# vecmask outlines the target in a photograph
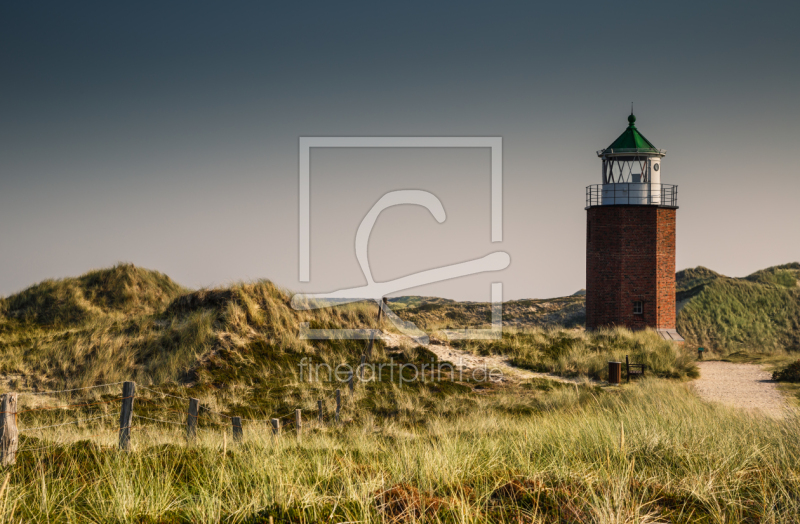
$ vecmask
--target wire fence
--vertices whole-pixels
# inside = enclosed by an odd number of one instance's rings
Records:
[[[144,386],[138,385],[139,392],[147,392],[150,396],[136,395],[137,385],[132,381],[108,383],[72,389],[7,393],[0,397],[0,467],[15,463],[17,454],[64,447],[65,443],[50,443],[44,446],[28,447],[29,443],[42,444],[41,433],[69,426],[85,426],[94,434],[81,436],[80,441],[88,440],[118,429],[119,448],[126,451],[130,449],[132,431],[155,429],[160,425],[185,426],[187,440],[196,439],[197,429],[230,428],[235,440],[242,440],[244,431],[243,422],[271,427],[273,435],[279,436],[282,429],[294,427],[298,441],[301,437],[303,424],[302,410],[298,408],[283,414],[260,418],[246,418],[214,410],[202,404],[199,399],[175,395]],[[20,395],[42,396],[46,395],[54,397],[122,385],[122,395],[109,398],[89,399],[79,402],[56,406],[45,405],[19,409],[18,401]],[[19,417],[27,413],[54,414],[73,413],[76,411],[106,410],[102,413],[87,413],[85,417],[67,421],[29,427],[24,426],[26,417]],[[342,401],[341,389],[337,389],[324,395],[317,401],[318,411],[316,419],[324,423],[327,401],[334,400],[333,422],[339,424]],[[104,420],[117,414],[107,411],[114,403],[120,403],[119,427],[101,427]],[[361,354],[359,371],[370,355],[374,341],[372,336]],[[138,398],[150,409],[142,409],[140,413],[135,412],[134,402]],[[353,394],[355,374],[351,370],[347,389]],[[384,306],[388,308],[384,297],[382,306],[378,308],[377,319],[380,323]],[[39,433],[39,437],[29,439],[27,435]],[[25,439],[19,439],[20,433],[25,433]],[[181,405],[176,407],[176,401],[180,401]],[[170,401],[173,405],[165,406]]]
[[[0,465],[14,464],[18,454],[63,448],[72,442],[45,441],[44,437],[50,433],[72,426],[90,431],[90,435],[79,434],[79,441],[88,441],[112,431],[119,431],[119,449],[130,450],[130,431],[161,429],[166,425],[185,428],[185,439],[190,440],[196,438],[196,430],[223,429],[232,431],[234,440],[242,440],[245,423],[271,429],[276,437],[285,429],[293,428],[299,440],[304,422],[301,408],[260,418],[245,418],[215,410],[201,403],[199,399],[172,394],[130,382],[115,382],[80,388],[31,392],[23,391],[6,393],[0,397]],[[47,395],[53,397],[121,385],[123,393],[119,395],[102,394],[99,398],[85,399],[59,405],[46,404],[19,408],[19,396],[31,395],[36,396]],[[312,417],[306,417],[306,421],[339,422],[342,403],[341,389],[325,392],[317,402],[318,412]],[[27,427],[25,414],[40,413],[37,421],[41,424],[41,417],[71,415],[75,419]],[[119,416],[119,426],[107,425],[108,419]],[[336,408],[329,413],[328,404],[333,399]],[[118,413],[110,410],[115,403],[120,406]],[[246,410],[251,414],[256,408],[246,405]],[[4,437],[11,436],[25,435],[24,439]],[[141,401],[137,412],[134,401]]]

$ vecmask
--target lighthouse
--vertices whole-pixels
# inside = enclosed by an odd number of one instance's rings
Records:
[[[684,342],[676,330],[675,275],[677,186],[663,183],[662,162],[667,151],[655,147],[636,127],[636,118],[631,112],[626,130],[609,146],[597,152],[602,164],[602,183],[586,187],[587,232],[586,239],[586,327],[591,330],[603,327],[621,326],[636,330],[652,327],[665,339]]]

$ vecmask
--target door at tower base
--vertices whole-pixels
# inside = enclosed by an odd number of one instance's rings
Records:
[[[675,299],[675,253],[676,209],[649,205],[633,206],[602,205],[587,208],[586,329],[619,326],[634,329],[652,328],[667,333],[673,341],[670,331],[675,333],[676,314]]]

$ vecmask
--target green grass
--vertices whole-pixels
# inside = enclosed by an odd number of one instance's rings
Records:
[[[198,444],[186,445],[180,427],[133,431],[133,451],[128,454],[115,451],[113,430],[89,443],[78,439],[98,429],[91,427],[58,433],[65,443],[49,450],[21,452],[17,465],[7,470],[10,481],[0,496],[0,516],[4,522],[229,522],[266,523],[270,515],[278,522],[600,522],[800,522],[800,477],[796,463],[800,452],[800,423],[795,417],[780,422],[702,403],[681,384],[646,378],[632,386],[605,392],[567,387],[545,392],[538,389],[475,396],[473,409],[461,414],[429,414],[411,426],[393,418],[365,417],[338,427],[320,426],[308,419],[302,441],[298,444],[290,433],[275,441],[260,425],[245,424],[245,442],[236,445],[217,428],[200,431]],[[505,411],[503,405],[516,405],[524,395],[551,401],[534,414]],[[38,441],[22,437],[22,448],[40,445]]]
[[[678,330],[692,345],[705,347],[724,354],[741,351],[764,353],[800,350],[800,290],[797,286],[790,288],[777,284],[764,284],[744,279],[731,279],[725,278],[713,281],[687,303],[678,316]]]
[[[687,268],[676,273],[676,290],[679,297],[682,293],[686,293],[699,288],[719,278],[724,278],[722,275],[702,266],[692,268]]]
[[[771,267],[763,270],[758,271],[745,278],[748,280],[764,284],[775,285],[788,288],[797,288],[800,277],[800,263],[792,263],[783,265]]]

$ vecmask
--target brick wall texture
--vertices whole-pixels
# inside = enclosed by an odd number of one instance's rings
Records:
[[[652,206],[618,206],[608,205],[587,208],[586,324],[588,329],[617,325],[635,329],[650,327],[658,329],[674,329],[676,321],[675,296],[676,209],[663,208]],[[643,314],[634,314],[634,303],[638,301],[642,302]]]

